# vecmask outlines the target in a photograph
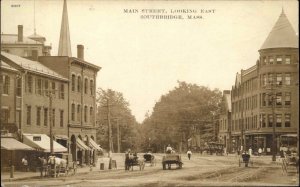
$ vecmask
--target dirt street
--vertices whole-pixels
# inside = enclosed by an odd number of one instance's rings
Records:
[[[144,171],[139,171],[139,167],[134,167],[134,171],[124,171],[124,156],[116,153],[113,158],[117,161],[118,169],[100,171],[99,169],[85,174],[79,174],[72,176],[55,178],[39,179],[33,179],[21,181],[17,181],[6,183],[5,186],[59,186],[142,186],[146,187],[159,186],[243,186],[247,185],[248,186],[298,186],[299,183],[298,176],[295,171],[288,175],[282,173],[280,162],[274,163],[271,162],[271,157],[251,157],[254,163],[251,167],[238,166],[238,156],[219,156],[201,155],[193,154],[190,161],[185,154],[181,156],[184,164],[182,169],[177,169],[173,164],[170,170],[163,170],[161,162],[162,154],[156,154],[156,165],[154,166],[146,165]]]

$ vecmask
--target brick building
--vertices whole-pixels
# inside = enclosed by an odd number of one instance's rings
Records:
[[[235,84],[232,88],[231,96],[232,108],[231,122],[232,126],[231,129],[233,149],[240,149],[240,145],[247,149],[251,147],[255,152],[260,146],[266,154],[271,154],[273,150],[277,153],[281,145],[279,139],[280,135],[289,134],[297,135],[299,123],[299,98],[298,94],[299,74],[298,38],[287,18],[283,11],[269,35],[259,50],[259,59],[255,65],[245,70],[241,70],[241,73],[237,73]],[[273,131],[275,131],[275,148],[272,147],[273,141]]]

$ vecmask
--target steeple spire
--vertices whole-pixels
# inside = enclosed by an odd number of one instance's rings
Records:
[[[68,19],[67,6],[66,0],[64,0],[63,10],[61,26],[60,37],[59,43],[58,56],[72,56],[71,52],[71,48],[70,35]]]

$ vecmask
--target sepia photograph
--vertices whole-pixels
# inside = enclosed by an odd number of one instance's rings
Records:
[[[1,187],[158,187],[183,186],[187,187],[214,186],[299,186],[299,2],[295,0],[102,0],[1,0],[0,107],[1,153]]]

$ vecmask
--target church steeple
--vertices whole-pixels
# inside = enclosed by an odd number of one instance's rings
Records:
[[[269,34],[267,38],[263,44],[261,48],[261,50],[263,49],[276,48],[298,48],[298,38],[293,28],[285,14],[283,8],[280,16],[279,17],[272,30]]]
[[[58,56],[72,56],[71,52],[71,48],[70,35],[68,19],[67,6],[66,0],[64,0],[63,10],[61,26],[60,36],[58,52]]]

